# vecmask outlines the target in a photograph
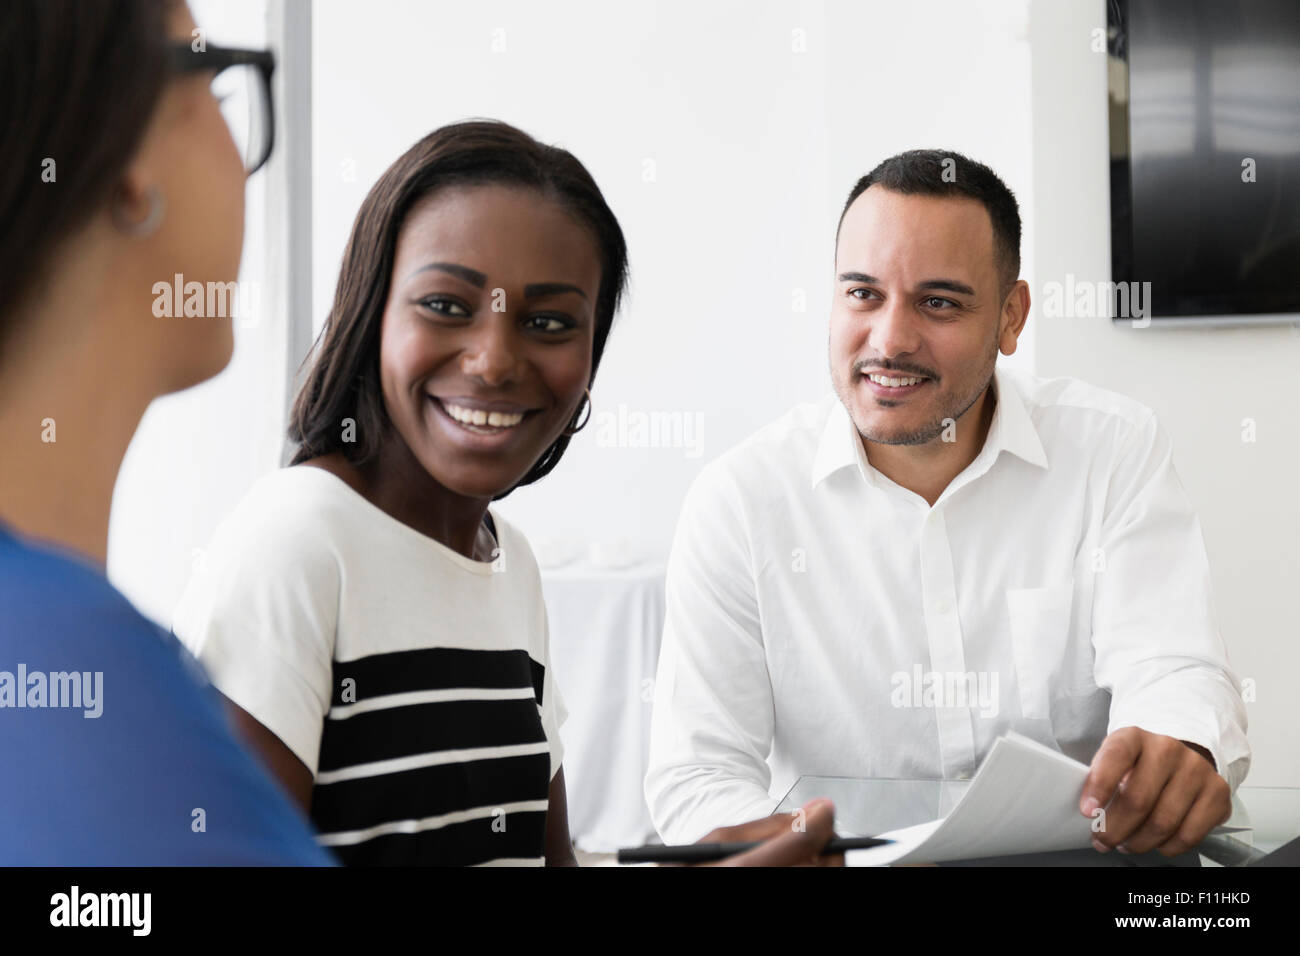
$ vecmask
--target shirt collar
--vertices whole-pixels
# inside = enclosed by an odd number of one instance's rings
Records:
[[[1006,450],[1030,464],[1046,469],[1049,463],[1038,432],[1011,375],[1000,367],[995,367],[995,383],[997,402],[986,445],[996,453]]]
[[[995,366],[994,380],[995,410],[981,455],[986,455],[991,463],[1004,449],[1032,465],[1047,468],[1048,463],[1040,437],[1018,390],[1008,373],[999,366]],[[813,460],[811,483],[814,488],[831,474],[843,468],[856,465],[865,481],[872,486],[877,484],[878,473],[869,464],[858,433],[842,402],[835,395]]]
[[[829,412],[813,461],[811,484],[814,489],[833,472],[857,463],[865,480],[870,484],[874,484],[873,473],[866,461],[859,435],[837,393],[831,399]]]

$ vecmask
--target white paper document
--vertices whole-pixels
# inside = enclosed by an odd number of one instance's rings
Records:
[[[1089,767],[1021,734],[1011,732],[995,741],[969,788],[946,818],[877,835],[895,843],[845,853],[846,866],[863,866],[950,861],[1088,848],[1092,845],[1092,821],[1079,812],[1078,803]],[[1219,827],[1215,832],[1236,832],[1243,827]]]

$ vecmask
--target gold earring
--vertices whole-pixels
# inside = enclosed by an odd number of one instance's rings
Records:
[[[585,391],[585,400],[587,407],[587,413],[586,417],[582,419],[581,423],[575,426],[571,423],[569,428],[561,433],[566,436],[571,437],[584,428],[588,423],[591,417],[592,406],[590,391],[588,387]]]

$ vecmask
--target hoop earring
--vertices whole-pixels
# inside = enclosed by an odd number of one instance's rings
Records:
[[[127,235],[137,238],[143,238],[153,234],[161,223],[165,209],[165,200],[156,186],[149,186],[145,194],[150,207],[142,220],[130,220],[126,215],[120,201],[121,195],[120,190],[114,197],[111,213],[114,225]]]
[[[571,423],[569,428],[562,432],[563,436],[571,437],[584,428],[590,420],[592,410],[591,395],[588,387],[585,391],[585,400],[587,407],[587,413],[586,417],[582,419],[581,424],[575,426]]]

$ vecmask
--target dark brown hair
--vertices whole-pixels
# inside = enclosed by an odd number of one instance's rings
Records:
[[[0,160],[0,341],[7,336],[13,308],[38,288],[52,251],[108,202],[148,125],[168,75],[166,21],[170,0],[9,0],[0,13]],[[53,160],[53,180],[46,181],[47,160]]]
[[[380,327],[390,283],[397,238],[404,220],[415,204],[437,190],[452,185],[506,184],[531,188],[558,202],[591,231],[601,255],[601,279],[595,307],[595,324],[591,375],[593,380],[618,306],[627,282],[627,251],[622,231],[591,175],[575,157],[561,148],[545,145],[515,127],[499,121],[473,120],[441,127],[418,141],[381,176],[363,201],[344,254],[333,306],[314,348],[315,357],[292,410],[288,437],[298,445],[290,463],[297,464],[328,453],[342,452],[354,465],[372,460],[391,426],[384,405],[379,375]],[[518,485],[530,484],[553,470],[570,441],[562,434],[541,456]],[[342,422],[350,417],[355,423],[356,441],[343,442]]]

